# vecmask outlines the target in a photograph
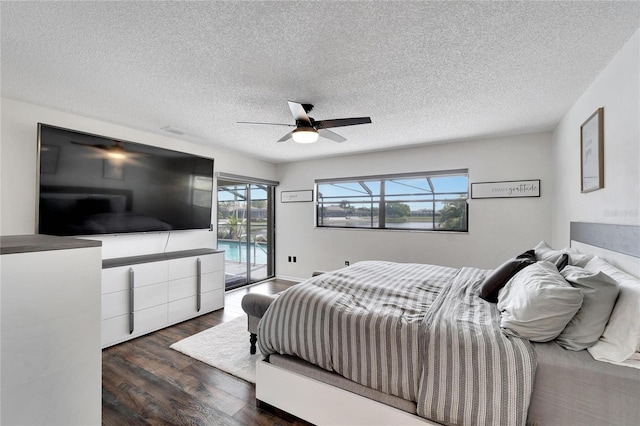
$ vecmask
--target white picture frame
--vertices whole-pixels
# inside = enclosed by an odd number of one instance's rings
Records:
[[[296,191],[281,191],[281,203],[304,202],[313,202],[313,190],[298,190]]]

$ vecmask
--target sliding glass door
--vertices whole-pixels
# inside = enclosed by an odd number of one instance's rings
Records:
[[[270,278],[275,275],[274,266],[274,206],[275,182],[254,182],[247,178],[219,174],[217,181],[218,225],[218,248],[225,251],[225,282],[227,290]]]

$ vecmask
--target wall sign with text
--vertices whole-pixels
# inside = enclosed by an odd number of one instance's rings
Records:
[[[540,179],[536,180],[503,181],[497,182],[487,182],[471,183],[471,198],[477,199],[480,198],[510,198],[533,197],[540,197]]]
[[[313,201],[313,190],[302,190],[298,191],[281,191],[281,203],[300,202],[309,202]]]

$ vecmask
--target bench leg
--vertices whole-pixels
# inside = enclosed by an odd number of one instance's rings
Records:
[[[257,335],[254,333],[250,333],[250,354],[254,354],[256,353],[256,349]]]

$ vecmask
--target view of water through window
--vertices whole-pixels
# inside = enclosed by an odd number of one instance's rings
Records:
[[[467,231],[468,174],[464,173],[435,175],[431,174],[403,176],[381,177],[374,179],[356,179],[317,182],[317,227],[347,227],[393,229],[448,231]]]

